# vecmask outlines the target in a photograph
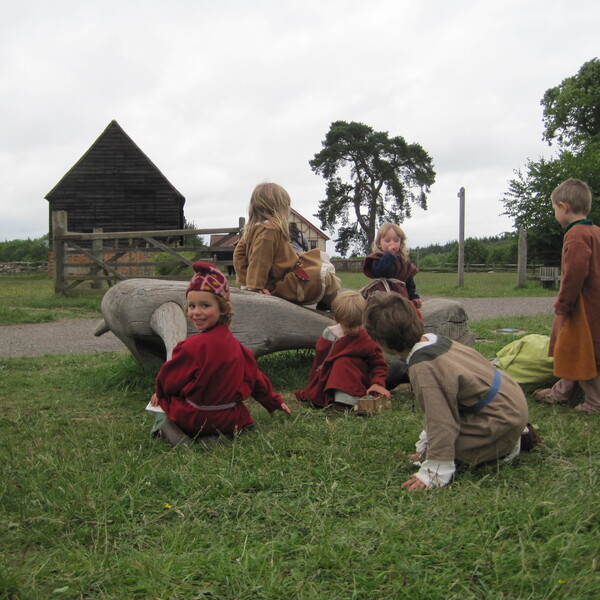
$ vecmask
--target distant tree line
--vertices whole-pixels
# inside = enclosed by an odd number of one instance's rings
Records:
[[[0,242],[0,262],[35,262],[48,261],[48,251],[49,249],[48,238],[47,234],[39,238],[33,239],[29,238],[25,240],[18,239]]]
[[[518,234],[510,232],[497,236],[479,238],[469,238],[465,240],[465,264],[472,264],[492,266],[505,265],[516,265],[518,260]],[[451,265],[458,265],[458,241],[452,241],[445,244],[435,244],[425,247],[418,247],[410,250],[411,261],[421,269],[426,270],[436,269]],[[556,261],[560,261],[560,256],[550,252],[547,256],[538,255],[534,262],[554,267]],[[527,262],[532,263],[531,259]]]

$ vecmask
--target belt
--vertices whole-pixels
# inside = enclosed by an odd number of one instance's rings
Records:
[[[479,402],[472,406],[464,408],[462,408],[462,412],[470,414],[479,412],[486,406],[491,402],[496,395],[499,389],[501,382],[501,372],[495,367],[495,372],[494,379],[492,385],[488,391],[485,395]]]
[[[200,410],[212,411],[228,409],[236,406],[237,402],[232,402],[224,404],[218,405],[199,405],[195,403],[188,399],[185,401],[192,406]]]

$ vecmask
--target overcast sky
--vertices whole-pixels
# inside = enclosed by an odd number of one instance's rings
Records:
[[[0,241],[39,237],[48,231],[48,203],[44,198],[114,118],[186,199],[184,216],[198,227],[231,227],[245,214],[253,185],[266,180],[282,184],[291,194],[293,207],[320,227],[314,215],[325,192],[325,182],[308,166],[334,120],[357,121],[424,147],[433,159],[436,177],[425,211],[415,207],[412,218],[403,223],[411,248],[458,238],[458,190],[466,188],[466,237],[485,237],[512,230],[512,222],[501,214],[508,180],[530,159],[551,155],[555,150],[542,141],[542,98],[545,91],[578,72],[582,64],[598,55],[599,0],[224,0],[209,2],[205,0],[0,0]]]

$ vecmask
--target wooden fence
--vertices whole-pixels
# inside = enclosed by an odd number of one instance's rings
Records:
[[[104,233],[101,229],[95,229],[93,233],[69,232],[66,211],[54,211],[52,215],[53,235],[52,239],[54,283],[55,293],[62,294],[85,282],[91,282],[94,287],[111,286],[117,281],[135,277],[149,277],[157,279],[188,279],[190,275],[189,267],[197,260],[209,260],[223,270],[232,264],[231,260],[213,260],[217,252],[231,252],[231,246],[224,248],[230,240],[241,233],[245,224],[245,219],[240,217],[238,227],[209,229],[164,230]],[[214,246],[182,246],[181,242],[185,237],[212,234],[222,235]],[[148,255],[155,260],[147,260]]]

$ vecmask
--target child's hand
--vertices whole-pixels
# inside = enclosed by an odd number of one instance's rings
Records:
[[[428,488],[423,481],[416,477],[416,475],[412,475],[407,481],[402,484],[402,487],[406,488],[410,492],[421,490],[428,490]]]
[[[408,455],[408,458],[412,461],[420,461],[422,457],[422,454],[420,453],[416,453]]]
[[[282,403],[278,409],[289,415],[293,414],[292,413],[288,406],[284,403]]]
[[[154,393],[150,401],[151,406],[157,406],[159,405],[159,401],[156,393]]]
[[[378,384],[374,384],[369,387],[366,394],[377,394],[382,395],[388,398],[391,396],[391,393],[384,387]]]
[[[270,296],[271,294],[269,290],[265,288],[263,289],[255,289],[247,288],[248,290],[253,292]]]
[[[422,306],[422,301],[420,298],[416,298],[411,301],[415,307],[415,308],[420,309]]]

